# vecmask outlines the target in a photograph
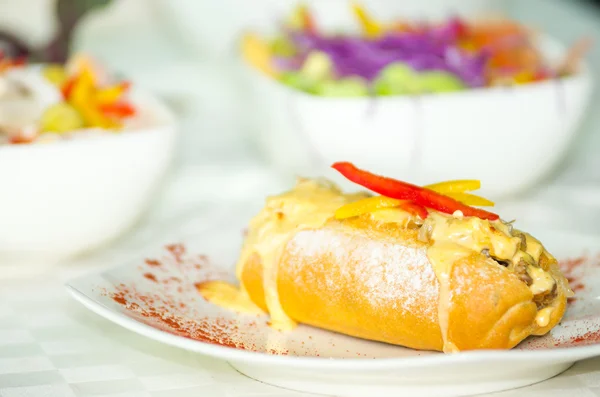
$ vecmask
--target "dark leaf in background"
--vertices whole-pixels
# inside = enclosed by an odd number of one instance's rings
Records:
[[[2,54],[10,58],[29,57],[30,55],[30,50],[29,45],[19,38],[13,34],[9,32],[5,31],[0,31],[0,50]]]
[[[59,28],[56,36],[43,51],[42,55],[40,60],[46,62],[62,63],[66,61],[69,55],[74,33],[77,26],[88,13],[94,10],[105,6],[111,3],[111,0],[57,0],[56,5],[56,17],[58,22]]]
[[[113,0],[56,0],[55,16],[58,24],[58,29],[56,35],[45,47],[37,49],[31,48],[22,40],[10,32],[0,30],[0,50],[3,50],[5,54],[11,57],[27,56],[32,60],[38,62],[62,63],[66,61],[70,53],[70,48],[76,28],[86,15],[95,10],[106,6],[110,4]]]

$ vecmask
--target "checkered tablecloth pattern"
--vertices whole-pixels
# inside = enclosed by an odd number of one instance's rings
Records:
[[[160,397],[270,395],[296,395],[251,380],[239,374],[226,363],[157,343],[117,326],[90,312],[68,297],[59,279],[38,279],[0,284],[0,397],[98,397],[103,396],[120,397]]]

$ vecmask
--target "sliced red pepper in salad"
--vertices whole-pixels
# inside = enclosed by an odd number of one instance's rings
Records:
[[[12,144],[28,144],[34,141],[35,137],[19,134],[14,136],[10,137],[9,142]]]
[[[436,192],[432,190],[390,178],[374,174],[358,168],[349,162],[337,162],[331,166],[349,180],[381,195],[400,200],[406,200],[417,206],[428,208],[448,214],[452,214],[460,210],[464,216],[471,216],[489,220],[499,220],[499,215],[480,209],[471,207],[460,202],[452,198]],[[427,216],[425,212],[422,217],[423,219]]]
[[[112,116],[122,118],[134,116],[136,114],[136,110],[134,106],[128,103],[123,102],[119,102],[115,103],[98,105],[101,112],[108,116]]]
[[[73,76],[68,79],[61,89],[62,94],[64,99],[67,100],[69,99],[74,88],[77,82],[77,76]]]

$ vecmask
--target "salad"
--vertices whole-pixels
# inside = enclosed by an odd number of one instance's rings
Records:
[[[575,72],[577,64],[589,46],[587,41],[579,42],[569,54],[568,59],[560,65],[551,65],[535,46],[533,34],[529,29],[515,22],[504,19],[469,21],[454,17],[439,23],[430,23],[422,21],[395,21],[385,24],[375,20],[360,5],[352,4],[352,10],[361,27],[361,34],[330,34],[319,29],[317,21],[306,6],[299,6],[282,26],[278,34],[267,38],[254,33],[245,34],[242,41],[242,55],[246,61],[264,73],[286,85],[313,95],[338,97],[385,96],[451,92],[501,85],[521,85],[561,77]]]
[[[0,145],[13,144],[39,143],[71,138],[85,134],[116,132],[124,130],[128,121],[136,115],[136,107],[128,100],[129,82],[116,82],[96,63],[89,57],[78,55],[69,60],[66,64],[38,65],[29,64],[23,60],[11,60],[1,56],[0,61]]]

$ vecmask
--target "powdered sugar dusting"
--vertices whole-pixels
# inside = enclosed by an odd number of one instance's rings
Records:
[[[471,293],[476,290],[485,287],[495,290],[497,289],[502,290],[506,289],[509,284],[513,282],[512,279],[508,279],[498,276],[509,271],[499,265],[494,264],[489,266],[481,265],[482,266],[463,267],[465,266],[458,267],[454,274],[454,280],[456,284],[453,288],[454,293],[458,295],[467,294]],[[476,279],[480,281],[477,285],[473,285],[471,280]]]
[[[400,314],[408,312],[437,323],[438,283],[434,272],[427,258],[425,248],[410,247],[397,243],[368,238],[358,234],[352,235],[324,228],[320,230],[301,232],[288,245],[289,257],[286,271],[299,277],[308,264],[313,275],[325,275],[324,282],[314,278],[314,284],[306,287],[318,291],[327,291],[327,296],[342,299],[349,299],[344,293],[349,284],[358,296],[364,296],[375,312],[385,308],[392,308]],[[332,305],[339,307],[340,302],[332,301]],[[298,278],[297,283],[307,282]],[[333,270],[331,266],[340,266]]]

